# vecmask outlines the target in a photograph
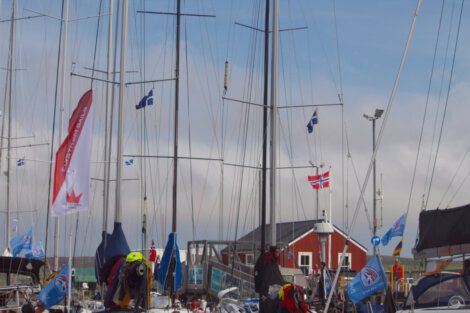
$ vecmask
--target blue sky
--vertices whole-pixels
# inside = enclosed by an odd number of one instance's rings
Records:
[[[338,1],[280,1],[280,28],[308,26],[308,30],[282,33],[280,41],[280,105],[337,103],[341,76],[344,100],[344,116],[352,156],[362,184],[371,154],[371,125],[362,116],[387,103],[416,5],[415,1]],[[188,18],[182,29],[181,110],[180,155],[219,158],[223,154],[226,162],[258,166],[260,158],[260,110],[252,107],[249,113],[243,105],[222,101],[223,65],[226,59],[230,63],[229,97],[257,102],[262,100],[262,34],[239,26],[235,22],[263,27],[264,4],[257,1],[199,0],[184,4],[185,12],[215,14],[215,18]],[[384,193],[382,234],[406,210],[420,126],[426,98],[442,2],[423,2],[398,93],[377,158],[378,173],[383,173],[382,188]],[[193,237],[191,212],[194,212],[196,238],[217,238],[222,185],[224,192],[224,238],[234,239],[235,221],[239,221],[238,235],[247,232],[257,224],[257,171],[226,168],[222,184],[219,163],[180,161],[179,212],[180,241],[185,242]],[[15,39],[15,67],[28,69],[17,74],[14,87],[14,132],[17,136],[35,134],[34,142],[50,142],[59,23],[49,18],[39,18],[18,22]],[[346,161],[342,172],[341,127],[341,110],[337,108],[320,108],[320,122],[314,135],[306,136],[305,125],[313,109],[293,110],[281,115],[279,165],[307,166],[309,160],[331,165],[333,180],[333,222],[344,229],[347,223],[341,205],[348,204],[350,216],[358,198],[358,190],[350,162]],[[468,132],[466,120],[469,79],[469,8],[463,10],[460,40],[457,51],[446,120],[429,207],[436,208],[469,143],[462,135]],[[130,1],[127,69],[139,71],[126,77],[127,81],[168,78],[173,76],[174,32],[173,16],[146,15],[144,34],[142,15],[135,12],[143,8],[143,1]],[[445,2],[441,38],[437,52],[436,67],[430,95],[429,111],[403,251],[409,257],[414,240],[430,148],[440,85],[444,85],[438,117],[439,122],[446,93],[457,25],[460,2]],[[148,127],[148,153],[170,156],[172,149],[172,84],[162,83],[126,87],[125,154],[140,152],[139,124],[143,115],[132,107],[149,88],[155,88],[156,106],[146,112]],[[50,147],[34,149],[16,150],[12,156],[32,159],[22,168],[14,168],[14,200],[12,205],[21,230],[34,225],[36,236],[44,240],[48,164],[39,162],[48,159]],[[160,244],[170,224],[171,166],[169,161],[137,161],[135,166],[124,169],[125,178],[145,178],[148,187],[151,226],[149,232]],[[305,180],[311,169],[279,172],[278,215],[282,222],[315,217],[313,194]],[[90,74],[85,68],[92,65],[97,19],[69,23],[67,72]],[[80,216],[81,233],[87,237],[78,245],[79,254],[91,255],[99,239],[101,223],[102,184],[92,181],[93,203],[90,211]],[[133,247],[140,247],[141,185],[136,181],[124,182],[125,230]],[[105,85],[97,82],[94,86],[95,99],[94,131],[95,135],[92,170],[93,178],[102,175],[102,153]],[[89,81],[67,75],[65,121],[79,97],[89,86]],[[32,15],[25,8],[60,16],[60,1],[18,1],[18,16]],[[97,15],[99,0],[71,1],[70,18]],[[106,20],[104,16],[98,38],[96,68],[104,69],[106,65]],[[370,234],[363,208],[352,236],[369,247]],[[1,48],[0,63],[6,67],[9,24],[0,23]],[[174,1],[151,1],[145,4],[145,10],[173,11]],[[450,190],[456,192],[470,165],[466,159]],[[10,4],[3,0],[0,14],[4,20],[9,16]],[[451,205],[468,203],[465,193],[460,191]],[[63,219],[65,234],[75,219]],[[321,206],[328,207],[328,194],[322,193]],[[388,254],[395,244],[393,240],[383,252]],[[366,198],[369,211],[371,190],[367,189]],[[102,12],[107,13],[107,2],[103,1]],[[447,56],[445,51],[449,32],[450,38]],[[339,73],[337,45],[342,69]],[[1,74],[0,86],[4,85],[5,77]]]

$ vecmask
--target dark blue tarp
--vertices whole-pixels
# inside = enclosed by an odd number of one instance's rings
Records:
[[[121,223],[116,222],[114,225],[113,234],[103,234],[102,242],[101,242],[96,251],[95,258],[95,274],[97,278],[98,282],[102,282],[106,280],[108,276],[110,270],[114,263],[117,258],[127,256],[130,252],[128,244],[123,231]]]
[[[177,243],[177,238],[176,233],[170,233],[168,239],[161,261],[158,267],[157,274],[157,278],[162,287],[166,290],[170,290],[173,284],[173,291],[177,291],[181,287],[182,277],[182,269],[179,250]],[[174,281],[169,281],[173,275],[174,270]]]

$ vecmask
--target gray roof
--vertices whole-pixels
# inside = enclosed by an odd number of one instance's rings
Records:
[[[287,245],[291,242],[296,239],[313,229],[315,224],[324,220],[306,220],[302,221],[279,223],[276,224],[276,239],[277,243],[283,246]],[[257,249],[260,245],[261,235],[261,227],[259,227],[245,235],[237,240],[242,244],[237,245],[237,250],[243,250],[252,248],[252,244],[248,244],[255,242]],[[270,241],[270,237],[271,225],[267,223],[266,228],[266,242],[269,243]],[[344,231],[343,231],[334,225],[334,229],[346,237],[347,236]],[[366,250],[368,249],[351,238],[351,242],[357,245]]]

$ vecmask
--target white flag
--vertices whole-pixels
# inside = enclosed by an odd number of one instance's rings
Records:
[[[54,184],[52,208],[51,212],[52,216],[62,215],[88,209],[89,203],[90,175],[90,164],[92,141],[92,119],[91,115],[92,91],[88,90],[81,98],[69,121],[69,127],[67,136],[56,153],[56,160],[54,176]]]

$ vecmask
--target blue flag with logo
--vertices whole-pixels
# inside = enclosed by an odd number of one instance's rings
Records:
[[[312,133],[313,131],[313,126],[316,124],[318,124],[318,116],[316,108],[312,116],[307,125],[308,133]]]
[[[38,298],[42,303],[45,307],[47,309],[59,303],[64,297],[67,294],[69,285],[69,267],[67,263],[58,274],[45,286],[41,290],[39,294]]]
[[[382,238],[381,240],[383,245],[387,245],[392,237],[401,236],[403,235],[405,226],[406,214],[406,213],[399,218],[385,234]]]
[[[153,93],[153,89],[151,89],[148,93],[148,94],[143,97],[136,106],[136,108],[137,110],[143,108],[148,105],[153,105],[154,101]]]
[[[378,256],[373,256],[368,262],[364,268],[356,275],[347,289],[348,296],[354,304],[375,293],[386,288],[387,286],[387,281],[386,276],[381,263]]]
[[[32,228],[30,228],[26,233],[22,234],[20,234],[16,236],[10,240],[10,246],[12,250],[11,252],[14,257],[18,256],[20,252],[24,249],[31,249],[33,232]]]
[[[43,247],[41,243],[39,242],[35,243],[32,243],[31,248],[32,249],[24,249],[20,252],[20,256],[31,259],[41,259],[45,257],[45,252]]]

